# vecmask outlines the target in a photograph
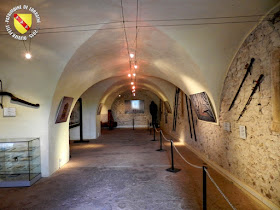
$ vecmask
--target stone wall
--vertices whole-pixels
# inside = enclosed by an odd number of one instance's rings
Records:
[[[190,138],[185,99],[184,95],[180,93],[177,126],[176,132],[172,131],[172,127],[173,115],[168,114],[168,121],[167,125],[162,119],[161,125],[166,132],[188,145],[208,160],[215,163],[258,193],[263,198],[267,205],[271,202],[280,208],[280,134],[272,131],[272,86],[271,71],[273,62],[271,53],[280,48],[280,38],[279,33],[280,27],[280,23],[273,24],[268,21],[264,21],[247,37],[237,53],[230,67],[225,80],[222,92],[220,112],[219,123],[209,123],[195,119],[195,125],[197,137],[197,141]],[[228,111],[230,105],[246,72],[245,68],[245,64],[250,62],[250,58],[255,58],[252,70],[252,74],[248,76],[232,109]],[[253,81],[258,79],[260,74],[264,74],[264,80],[259,91],[255,93],[251,102],[243,116],[238,122],[237,120],[247,101],[255,84]],[[239,133],[239,128],[240,124],[246,126],[247,136],[245,140],[240,138]],[[224,122],[228,122],[232,125],[230,133],[223,128]]]
[[[126,92],[124,93],[113,102],[112,107],[112,111],[114,119],[118,124],[118,127],[132,127],[132,120],[134,117],[135,123],[135,127],[147,127],[147,120],[151,121],[151,116],[149,110],[149,106],[152,100],[153,101],[157,104],[157,105],[159,109],[159,104],[160,100],[156,95],[149,91],[142,90],[136,92],[136,96],[134,97],[132,96],[131,91]],[[130,114],[125,114],[125,100],[144,100],[145,105],[144,106],[144,113]]]

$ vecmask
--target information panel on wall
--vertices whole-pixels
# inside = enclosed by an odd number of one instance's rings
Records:
[[[141,113],[144,113],[144,100],[125,100],[125,114]]]

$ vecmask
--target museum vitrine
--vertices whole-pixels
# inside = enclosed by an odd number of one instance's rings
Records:
[[[40,142],[39,138],[26,138],[22,139],[0,139],[0,187],[19,187],[30,186],[41,178],[41,167],[40,146]]]

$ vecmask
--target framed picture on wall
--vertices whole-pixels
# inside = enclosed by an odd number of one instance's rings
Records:
[[[167,113],[172,113],[172,110],[170,105],[168,101],[164,101],[164,105],[166,109]]]
[[[206,92],[203,92],[191,95],[190,94],[191,101],[194,107],[194,109],[197,115],[198,119],[205,121],[212,122],[216,122],[216,118],[211,104],[207,94]]]
[[[125,114],[129,114],[144,113],[144,100],[125,100]]]
[[[72,103],[73,103],[73,99],[72,97],[68,97],[64,96],[61,101],[59,106],[58,109],[56,117],[56,122],[55,120],[56,125],[58,123],[66,122],[68,118]]]

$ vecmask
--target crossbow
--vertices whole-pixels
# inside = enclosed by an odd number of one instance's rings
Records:
[[[38,104],[34,104],[21,99],[14,96],[12,93],[0,91],[0,96],[7,96],[11,97],[12,102],[13,101],[20,102],[20,103],[35,107],[39,107],[40,105]]]

